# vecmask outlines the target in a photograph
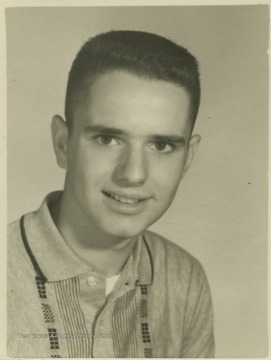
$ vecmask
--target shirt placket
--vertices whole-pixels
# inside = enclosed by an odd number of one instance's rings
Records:
[[[114,288],[112,292],[106,298],[104,303],[100,309],[97,313],[93,321],[92,328],[92,334],[93,334],[91,350],[91,357],[99,358],[110,357],[116,357],[116,353],[114,345],[114,333],[112,327],[112,317],[114,310],[116,301],[123,296],[132,289],[134,289],[135,286],[133,282],[127,282],[126,278],[122,278],[116,283]]]

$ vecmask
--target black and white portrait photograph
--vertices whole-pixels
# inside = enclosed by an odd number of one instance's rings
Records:
[[[6,219],[2,253],[4,268],[2,292],[4,315],[0,358],[268,358],[268,163],[269,75],[269,3],[184,2],[86,1],[23,1],[6,2],[3,11],[5,22],[5,65],[6,112],[3,131],[6,147]]]

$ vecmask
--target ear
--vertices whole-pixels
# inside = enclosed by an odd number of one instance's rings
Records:
[[[201,139],[200,135],[195,135],[191,136],[189,143],[187,156],[185,165],[183,170],[182,177],[183,178],[190,166],[196,153],[198,149],[199,144]]]
[[[68,133],[68,129],[66,123],[62,117],[58,115],[56,115],[52,118],[51,129],[52,138],[56,159],[58,164],[61,168],[66,169],[67,167],[67,149]]]

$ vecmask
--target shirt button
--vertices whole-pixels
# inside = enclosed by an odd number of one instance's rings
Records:
[[[96,285],[97,281],[97,280],[94,276],[90,276],[89,278],[88,276],[87,283],[88,285],[92,286]]]

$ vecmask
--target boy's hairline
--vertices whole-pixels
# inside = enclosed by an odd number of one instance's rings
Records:
[[[197,114],[191,119],[192,105],[192,101],[193,97],[191,93],[187,89],[185,85],[181,85],[179,82],[175,82],[170,79],[166,79],[160,78],[151,74],[146,73],[144,74],[138,71],[131,69],[112,67],[113,68],[108,67],[108,68],[100,70],[93,74],[89,74],[88,78],[87,78],[82,81],[78,91],[77,90],[77,94],[73,94],[72,98],[75,104],[72,108],[72,113],[70,114],[65,110],[65,118],[68,129],[72,132],[74,121],[75,111],[74,111],[80,102],[78,98],[82,97],[83,92],[87,91],[91,91],[91,89],[95,84],[98,79],[104,75],[112,73],[123,73],[123,72],[148,81],[156,81],[165,82],[174,85],[179,88],[184,89],[189,97],[189,103],[190,101],[189,110],[189,123],[191,123],[191,134],[192,132],[197,118]]]

